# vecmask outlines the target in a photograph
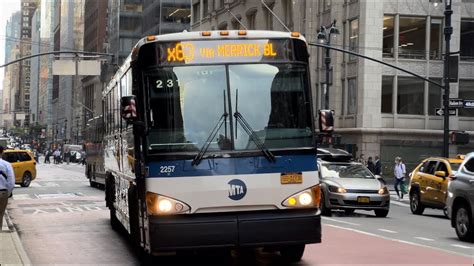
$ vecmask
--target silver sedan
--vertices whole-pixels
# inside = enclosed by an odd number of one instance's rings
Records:
[[[351,162],[328,162],[319,160],[318,163],[320,169],[322,194],[321,205],[321,210],[324,215],[330,215],[332,209],[338,209],[343,210],[347,213],[353,213],[356,209],[367,210],[374,210],[376,217],[386,217],[389,211],[390,197],[388,189],[382,180],[377,179],[366,167],[359,163]]]

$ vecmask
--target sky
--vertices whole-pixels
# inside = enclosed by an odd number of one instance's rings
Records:
[[[0,5],[1,3],[0,12],[0,65],[3,65],[5,61],[5,30],[6,24],[11,15],[16,11],[20,11],[20,0],[1,0]],[[0,68],[0,89],[4,89],[3,88],[4,68]]]

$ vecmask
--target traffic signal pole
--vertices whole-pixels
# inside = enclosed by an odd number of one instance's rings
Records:
[[[444,95],[443,99],[444,119],[443,144],[443,157],[449,157],[449,108],[450,86],[450,79],[449,75],[450,69],[449,63],[450,57],[450,42],[453,31],[451,24],[451,16],[453,12],[451,8],[451,0],[445,0],[445,9],[444,13],[445,17],[445,25],[444,29],[445,41],[444,69],[443,77]]]

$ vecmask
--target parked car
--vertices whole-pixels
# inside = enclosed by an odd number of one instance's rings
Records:
[[[474,160],[474,153],[470,153],[465,158],[459,169],[454,176],[450,176],[450,182],[448,188],[448,195],[446,203],[448,216],[451,220],[451,226],[454,228],[457,235],[460,240],[474,242]]]
[[[423,160],[410,174],[409,194],[410,200],[410,209],[413,214],[421,215],[426,207],[445,210],[445,215],[447,215],[445,207],[446,209],[447,187],[448,189],[449,176],[454,175],[459,166],[462,162],[463,155],[459,155],[455,158],[445,158],[433,157]]]
[[[330,215],[332,210],[336,209],[343,210],[348,214],[353,213],[356,209],[374,211],[377,217],[385,217],[389,214],[390,200],[389,192],[384,182],[375,176],[362,164],[350,161],[351,155],[345,151],[334,149],[318,149],[318,162],[321,184],[321,189],[322,193],[321,200],[321,210],[323,215]]]
[[[34,160],[34,156],[31,151],[25,150],[5,150],[2,157],[5,160],[11,163],[14,171],[15,177],[15,183],[19,184],[23,187],[28,187],[32,180],[36,179],[36,161]]]

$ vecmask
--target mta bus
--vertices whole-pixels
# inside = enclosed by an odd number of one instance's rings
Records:
[[[104,117],[104,152],[106,204],[109,208],[112,227],[125,229],[134,245],[142,251],[143,257],[168,252],[214,248],[242,248],[263,247],[278,251],[287,261],[297,261],[302,258],[306,244],[321,242],[320,185],[316,160],[315,129],[312,111],[307,42],[299,33],[264,31],[210,31],[206,32],[186,32],[146,37],[139,41],[123,64],[103,91]]]
[[[85,174],[89,182],[91,187],[101,187],[105,186],[105,175],[103,149],[104,128],[103,115],[98,115],[88,120],[87,119],[85,139],[83,147],[86,155],[85,162]]]

